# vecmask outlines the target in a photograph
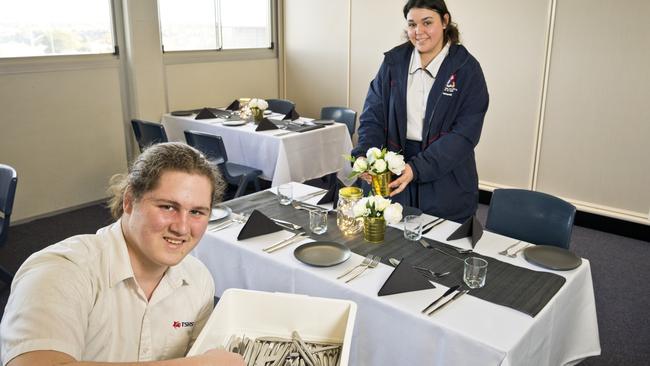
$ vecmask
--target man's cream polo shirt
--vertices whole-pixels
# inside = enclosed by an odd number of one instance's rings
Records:
[[[182,262],[168,270],[148,302],[135,280],[119,221],[101,229],[94,235],[80,235],[64,240],[30,256],[16,274],[0,328],[0,356],[3,366],[13,358],[23,353],[36,350],[56,350],[67,354],[78,360],[109,361],[138,361],[167,359],[183,356],[197,337],[213,308],[214,283],[205,266],[192,256],[187,256]]]

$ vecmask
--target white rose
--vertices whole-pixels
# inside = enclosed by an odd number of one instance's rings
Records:
[[[370,211],[366,206],[367,200],[368,199],[364,198],[360,200],[353,206],[353,212],[355,217],[359,217],[368,216],[370,212],[368,211]]]
[[[392,172],[397,175],[401,174],[405,168],[404,156],[395,153],[391,151],[386,154],[385,159],[388,165],[388,169]]]
[[[353,167],[353,171],[358,173],[362,173],[368,170],[368,164],[366,159],[362,157],[360,157],[355,160]]]
[[[263,100],[264,99],[259,99],[258,102],[258,108],[262,110],[266,110],[268,108],[268,104],[267,101]]]
[[[259,108],[258,105],[258,99],[254,98],[250,100],[248,104],[249,108]]]
[[[376,159],[372,165],[372,170],[376,173],[382,173],[386,171],[387,169],[387,164],[385,160],[381,159]]]
[[[383,211],[390,205],[391,201],[379,195],[376,195],[374,199],[375,205],[375,209],[378,211]]]
[[[376,159],[381,157],[381,150],[375,147],[368,149],[366,155],[369,164],[372,164],[375,160]]]
[[[399,203],[393,203],[395,204],[390,204],[384,211],[384,218],[388,224],[395,224],[401,221],[403,208]]]

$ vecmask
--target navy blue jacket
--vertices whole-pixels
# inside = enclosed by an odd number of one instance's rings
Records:
[[[479,63],[462,45],[452,45],[440,68],[428,97],[422,133],[422,152],[408,161],[414,173],[414,179],[405,191],[394,197],[394,201],[409,205],[409,189],[419,189],[419,201],[417,206],[426,213],[454,220],[462,219],[474,215],[478,204],[478,179],[474,152],[474,148],[478,144],[489,100],[485,79]],[[406,96],[409,62],[414,48],[409,41],[385,53],[385,57],[377,75],[370,85],[360,121],[358,146],[352,151],[352,156],[363,156],[370,147],[386,147],[390,150],[403,153],[405,149],[407,121],[406,112]]]

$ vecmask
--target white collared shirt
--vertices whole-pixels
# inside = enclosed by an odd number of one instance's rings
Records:
[[[17,355],[36,350],[52,350],[65,353],[78,360],[119,362],[168,359],[184,356],[206,322],[213,308],[214,285],[212,277],[205,266],[192,256],[185,257],[179,264],[168,269],[148,301],[135,279],[119,221],[100,230],[94,235],[79,235],[50,246],[30,256],[16,274],[0,328],[0,355],[3,366]]]
[[[421,141],[427,102],[430,91],[435,81],[436,76],[443,61],[449,51],[449,43],[447,43],[433,60],[423,69],[421,65],[421,60],[418,52],[415,48],[411,55],[407,85],[406,103],[407,105],[407,130],[406,136],[408,140]]]

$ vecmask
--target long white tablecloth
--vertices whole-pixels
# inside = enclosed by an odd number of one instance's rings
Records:
[[[600,348],[590,263],[585,259],[577,269],[569,271],[551,271],[566,278],[566,283],[534,319],[523,313],[470,296],[464,296],[429,318],[419,311],[447,289],[440,284],[434,289],[378,297],[377,293],[393,269],[382,264],[347,284],[335,278],[348,268],[361,262],[362,258],[354,253],[349,260],[333,267],[321,268],[305,265],[293,256],[294,245],[270,254],[265,253],[260,249],[292,235],[285,231],[237,242],[236,236],[243,225],[236,225],[215,233],[207,232],[193,254],[207,265],[214,278],[218,296],[227,288],[240,288],[269,291],[277,291],[352,300],[359,304],[352,342],[350,365],[386,366],[407,365],[573,365],[587,357],[600,354]],[[475,248],[476,252],[519,266],[541,271],[546,270],[530,264],[520,255],[514,259],[501,256],[496,253],[516,241],[487,231]],[[459,224],[445,221],[425,236],[442,242]],[[294,194],[299,196],[316,188],[294,183]],[[470,248],[469,240],[462,239],[448,243],[461,247]],[[319,197],[307,201],[315,204]],[[310,233],[312,239],[318,240],[318,236]]]
[[[184,131],[192,130],[210,133],[222,136],[228,155],[229,161],[262,170],[264,179],[271,180],[273,186],[295,181],[299,182],[320,177],[337,171],[340,179],[345,181],[350,171],[350,165],[342,156],[351,152],[352,144],[347,128],[344,124],[338,123],[307,132],[286,134],[286,130],[255,131],[256,126],[250,123],[242,126],[225,126],[222,119],[195,120],[193,116],[181,117],[164,114],[162,121],[170,141],[185,141]]]

